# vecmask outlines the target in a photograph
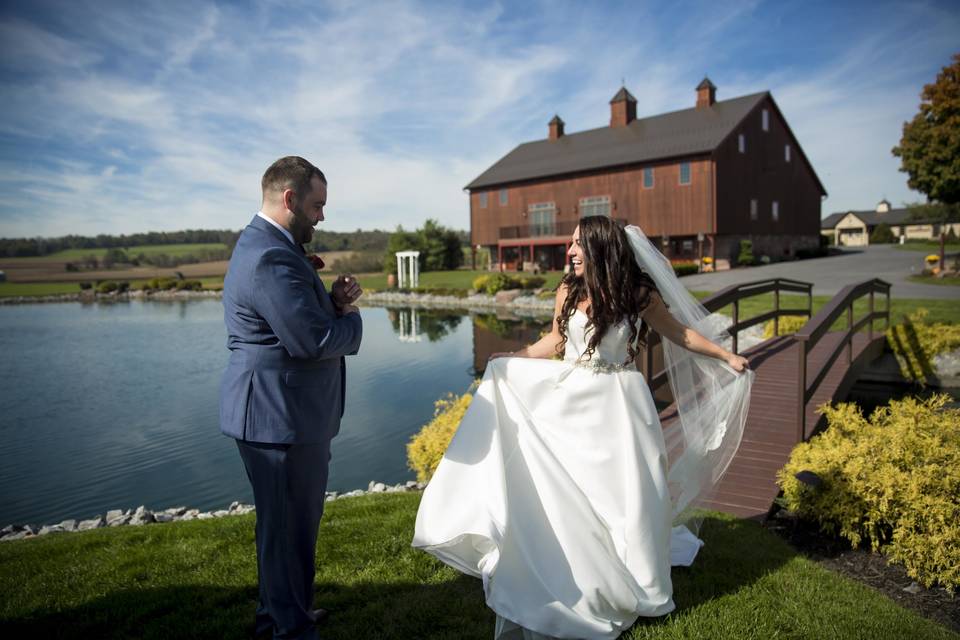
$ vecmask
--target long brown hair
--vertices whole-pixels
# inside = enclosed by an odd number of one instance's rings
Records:
[[[577,277],[572,271],[564,276],[560,284],[567,287],[567,294],[557,320],[561,341],[556,349],[562,354],[567,340],[568,323],[580,302],[590,299],[588,326],[593,327],[584,356],[590,359],[609,328],[626,319],[630,330],[627,364],[636,357],[647,333],[647,328],[644,322],[638,330],[637,321],[651,301],[651,293],[657,291],[655,283],[637,264],[624,229],[607,216],[588,216],[579,220],[580,240],[585,262],[583,276]]]

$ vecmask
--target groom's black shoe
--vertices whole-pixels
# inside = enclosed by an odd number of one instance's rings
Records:
[[[319,623],[323,621],[328,617],[329,613],[326,609],[318,608],[313,610],[314,619],[315,623]]]

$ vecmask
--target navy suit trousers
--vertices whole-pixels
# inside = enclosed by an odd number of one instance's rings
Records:
[[[316,639],[317,635],[312,612],[313,608],[316,545],[320,520],[323,514],[330,456],[330,441],[313,444],[283,444],[259,443],[236,440],[253,491],[256,510],[256,545],[259,585],[259,602],[256,618],[256,634],[272,630],[274,639]]]

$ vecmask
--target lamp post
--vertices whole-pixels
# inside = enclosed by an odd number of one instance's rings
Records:
[[[703,252],[703,242],[705,237],[703,232],[698,232],[697,236],[698,246],[698,273],[702,272]]]

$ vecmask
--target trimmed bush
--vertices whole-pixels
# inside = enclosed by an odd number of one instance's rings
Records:
[[[178,291],[198,291],[202,290],[203,286],[201,280],[179,280],[175,282],[175,286],[174,288]]]
[[[883,551],[891,560],[903,564],[910,576],[928,588],[936,582],[953,593],[960,581],[960,410],[947,408],[950,397],[940,393],[926,400],[909,398],[878,408],[867,421],[857,405],[850,403],[820,407],[830,424],[826,431],[795,448],[787,465],[777,474],[787,507],[802,517],[816,520],[827,533],[838,533],[855,547],[868,543],[874,551]],[[818,486],[805,485],[795,477],[801,471],[813,472],[821,480]]]
[[[755,261],[752,249],[752,240],[741,240],[739,253],[737,259],[737,264],[743,266],[753,265]]]
[[[887,223],[880,223],[875,228],[871,234],[869,240],[870,244],[887,244],[896,242],[896,238]]]
[[[481,275],[473,280],[472,287],[479,293],[485,293],[487,284],[489,282],[490,276],[488,275]]]
[[[103,281],[98,284],[96,289],[98,293],[105,294],[112,293],[118,289],[118,285],[115,281],[111,281]]]
[[[417,433],[407,445],[408,466],[416,472],[418,481],[425,483],[431,479],[472,400],[472,394],[466,393],[460,396],[451,394],[435,403],[434,418]]]
[[[79,283],[79,288],[82,290],[88,290],[92,289],[92,283],[87,281],[83,281]]]
[[[699,273],[699,268],[696,262],[677,262],[672,264],[673,270],[678,277]]]
[[[543,286],[546,281],[545,278],[538,276],[528,276],[519,278],[520,289],[529,290],[534,290]]]
[[[809,319],[805,316],[799,316],[790,315],[779,318],[779,335],[784,335],[794,333],[802,327]],[[764,324],[764,331],[763,336],[765,340],[774,337],[774,321],[770,320]]]
[[[960,348],[960,325],[943,323],[927,323],[925,319],[928,314],[926,309],[920,308],[906,318],[903,323],[891,326],[886,332],[887,342],[894,354],[900,366],[901,374],[907,379],[922,385],[933,381],[936,375],[932,363],[934,355]]]

